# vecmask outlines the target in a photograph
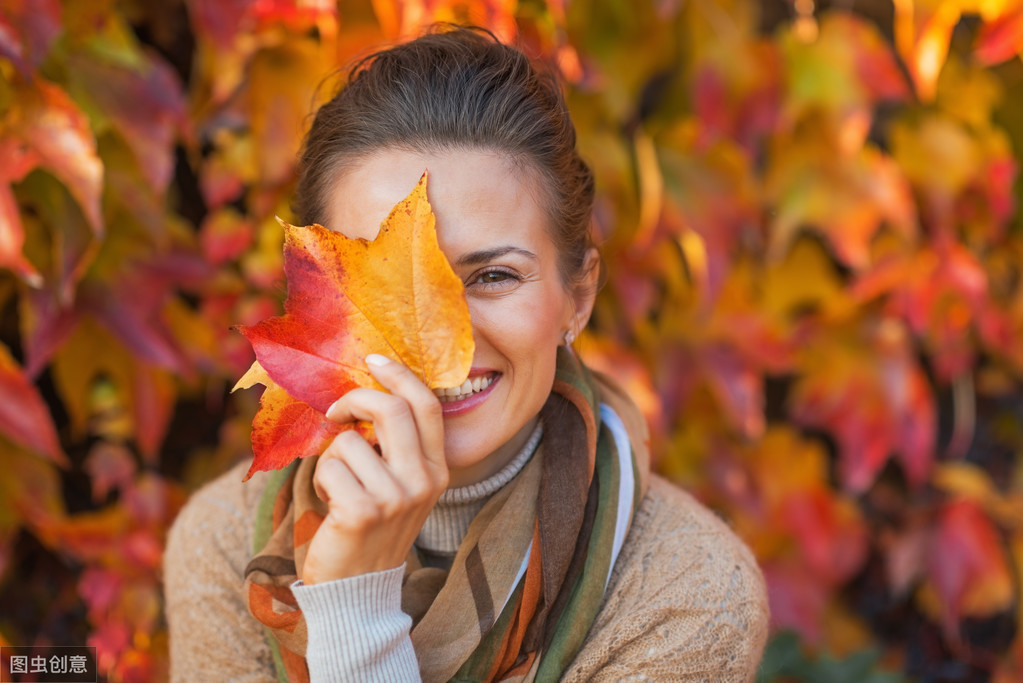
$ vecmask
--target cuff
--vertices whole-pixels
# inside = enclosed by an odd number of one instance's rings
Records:
[[[292,591],[306,620],[308,635],[306,658],[312,681],[419,681],[418,666],[409,636],[412,619],[401,611],[401,586],[405,564],[396,568],[307,586],[299,580],[291,584]]]

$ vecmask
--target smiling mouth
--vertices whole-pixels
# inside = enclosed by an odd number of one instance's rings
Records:
[[[467,379],[461,386],[453,388],[447,388],[433,389],[433,393],[437,396],[442,403],[447,403],[460,401],[484,390],[496,379],[499,373],[493,372]]]

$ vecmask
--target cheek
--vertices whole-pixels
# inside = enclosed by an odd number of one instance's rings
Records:
[[[484,341],[512,364],[511,370],[518,375],[531,374],[538,371],[547,374],[552,371],[557,347],[560,343],[565,322],[563,308],[557,300],[546,299],[513,301],[509,299],[499,303],[493,302],[470,307],[475,331]]]

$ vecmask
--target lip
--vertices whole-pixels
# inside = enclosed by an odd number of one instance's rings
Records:
[[[498,384],[504,375],[499,372],[486,388],[459,401],[441,402],[443,417],[451,417],[469,412],[487,400],[494,387]],[[473,368],[469,374],[470,378],[477,376],[484,375],[493,372],[492,370]]]

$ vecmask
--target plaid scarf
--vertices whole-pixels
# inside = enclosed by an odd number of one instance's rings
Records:
[[[402,590],[402,609],[413,618],[411,637],[423,681],[525,681],[558,679],[580,649],[599,608],[631,519],[645,492],[648,468],[647,430],[642,417],[628,397],[607,378],[587,369],[570,350],[559,349],[557,372],[551,394],[541,412],[544,434],[536,453],[516,477],[493,496],[473,520],[449,570],[424,567],[413,549],[408,556]],[[308,456],[272,474],[258,508],[254,537],[254,556],[246,568],[244,591],[251,614],[267,627],[280,681],[308,682],[306,623],[289,586],[300,577],[309,542],[328,511],[311,486],[317,458]]]

